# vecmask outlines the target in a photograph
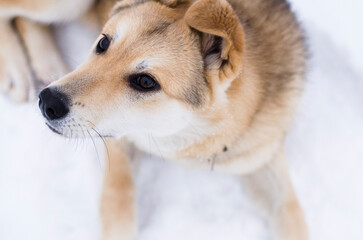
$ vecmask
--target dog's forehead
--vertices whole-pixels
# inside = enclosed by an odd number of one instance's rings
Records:
[[[128,59],[128,66],[132,66],[138,68],[142,65],[143,69],[172,64],[170,53],[175,54],[180,50],[181,44],[189,41],[183,41],[183,30],[171,9],[154,2],[150,2],[124,10],[119,13],[114,15],[104,27],[103,33],[111,36],[113,41],[112,46],[112,51],[117,53],[120,59]],[[186,34],[187,39],[190,34]]]
[[[113,16],[106,25],[104,29],[109,32],[113,34],[117,38],[128,35],[130,35],[159,33],[166,29],[172,23],[176,21],[176,15],[174,14],[172,9],[166,7],[155,2],[147,2],[142,4],[134,6],[129,7],[118,13]]]
[[[115,16],[108,21],[104,27],[103,32],[103,33],[111,35],[113,40],[119,40],[125,37],[130,33],[132,33],[131,30],[136,28],[137,30],[138,24],[139,26],[137,19],[133,19],[123,14],[117,14],[119,15]]]

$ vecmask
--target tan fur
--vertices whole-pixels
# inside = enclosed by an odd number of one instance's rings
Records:
[[[103,239],[111,240],[114,239],[134,239],[136,233],[135,224],[135,194],[128,158],[126,155],[126,150],[122,142],[119,142],[110,140],[106,142],[108,151],[107,160],[109,165],[105,167],[104,184],[102,195],[100,211],[101,219],[103,223]]]
[[[30,96],[28,91],[32,86],[32,75],[31,70],[29,66],[27,58],[21,43],[16,33],[12,28],[10,22],[6,20],[0,20],[0,42],[2,43],[2,47],[0,49],[0,62],[2,63],[0,69],[0,91],[5,93],[15,101],[20,102],[27,100]]]
[[[94,0],[85,0],[79,1],[67,0],[63,1],[51,0],[0,0],[0,31],[2,36],[0,40],[4,43],[0,52],[0,62],[7,62],[1,67],[0,78],[0,91],[1,91],[15,101],[22,102],[36,98],[35,92],[39,84],[48,84],[68,72],[66,67],[54,43],[48,26],[42,26],[42,23],[48,24],[51,22],[62,22],[72,20],[84,14],[91,6]],[[17,18],[14,25],[12,24],[13,18]],[[53,53],[47,55],[47,50]]]
[[[249,191],[267,215],[270,222],[272,238],[284,240],[309,239],[302,212],[290,181],[283,152],[283,141],[291,121],[304,79],[306,51],[302,32],[288,4],[283,0],[201,0],[193,1],[163,0],[159,1],[126,0],[117,2],[100,1],[94,8],[101,22],[106,22],[102,32],[112,40],[106,52],[96,55],[94,48],[103,35],[97,40],[88,60],[73,72],[54,83],[49,87],[65,94],[69,98],[71,111],[66,118],[55,123],[47,121],[64,136],[81,137],[85,128],[91,132],[96,129],[104,136],[124,136],[141,149],[188,166],[239,175]],[[109,142],[111,169],[105,176],[101,210],[104,239],[134,239],[134,192],[131,176],[125,154],[124,139],[121,143]],[[159,91],[145,94],[132,89],[129,82],[130,75],[145,72],[153,75],[162,87]],[[79,126],[71,129],[66,124],[74,120]],[[111,17],[104,21],[107,14]],[[150,137],[154,138],[150,145]]]
[[[19,16],[29,18],[36,21],[45,22],[60,22],[73,19],[78,17],[83,14],[91,7],[95,0],[84,0],[80,1],[68,0],[63,0],[61,1],[55,0],[0,0],[0,18],[11,18]]]
[[[21,18],[17,18],[15,21],[15,25],[17,28],[19,35],[23,42],[27,52],[29,58],[30,64],[34,72],[34,76],[36,81],[41,81],[47,85],[65,75],[68,71],[67,67],[64,63],[60,54],[56,46],[49,26],[44,26],[36,23],[27,19]]]

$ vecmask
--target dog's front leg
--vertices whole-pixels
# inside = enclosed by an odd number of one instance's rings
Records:
[[[135,199],[134,187],[129,160],[126,153],[126,147],[124,141],[108,140],[107,142],[108,152],[107,156],[109,163],[108,163],[106,158],[104,181],[102,193],[100,212],[102,224],[102,240],[130,240],[135,239],[136,231],[135,206],[134,197]]]
[[[243,177],[243,182],[247,191],[252,195],[253,199],[264,211],[267,215],[272,232],[273,240],[308,240],[308,234],[302,210],[294,192],[294,191],[287,169],[283,148],[282,147],[274,159],[262,168],[259,170]]]
[[[31,97],[35,96],[30,96],[29,91],[33,88],[32,81],[32,76],[31,69],[28,62],[23,46],[16,33],[10,20],[6,19],[0,19],[0,43],[1,41],[0,50],[0,91],[7,95],[13,100],[20,102],[27,101]]]
[[[65,63],[62,58],[54,39],[50,26],[44,25],[25,18],[19,17],[15,19],[15,23],[18,33],[24,44],[24,46],[28,55],[30,64],[34,72],[35,78],[38,82],[37,83],[42,85],[41,88],[47,85],[63,76],[68,73],[68,69]]]

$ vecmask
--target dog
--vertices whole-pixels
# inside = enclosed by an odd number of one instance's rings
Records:
[[[8,40],[14,37],[14,32],[4,20],[2,26],[10,35],[0,37],[7,39],[8,48],[2,47],[2,52],[16,49],[17,57],[22,59],[16,71],[7,70],[18,58],[3,64],[4,56],[9,56],[9,51],[1,55],[2,67],[9,72],[4,89],[18,101],[26,100],[32,72],[43,82],[43,72],[55,71],[59,76],[66,71],[48,31],[32,21],[43,22],[56,22],[80,16],[92,8],[97,12],[102,26],[102,33],[95,42],[88,59],[76,69],[57,80],[41,91],[39,95],[39,106],[49,128],[56,133],[68,137],[105,137],[111,169],[105,171],[101,203],[102,239],[135,239],[137,234],[135,223],[135,195],[129,161],[128,146],[131,142],[139,149],[189,167],[205,169],[237,175],[255,201],[267,215],[272,239],[287,240],[308,240],[308,232],[302,211],[293,189],[284,154],[284,138],[290,126],[303,86],[306,68],[307,49],[303,32],[289,6],[285,0],[131,0],[93,2],[89,0],[63,1],[21,0],[16,1],[0,0],[0,12],[4,19],[19,17],[15,23],[28,54],[23,53],[20,40]],[[47,57],[36,51],[38,42],[46,42],[55,57],[51,62],[43,63]],[[33,27],[37,35],[30,32]],[[25,77],[17,76],[20,71]]]

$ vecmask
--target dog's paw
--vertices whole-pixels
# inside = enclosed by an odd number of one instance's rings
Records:
[[[17,102],[22,102],[34,99],[35,95],[33,86],[32,81],[32,74],[30,69],[23,54],[11,56],[5,56],[0,53],[0,91],[11,99]]]

